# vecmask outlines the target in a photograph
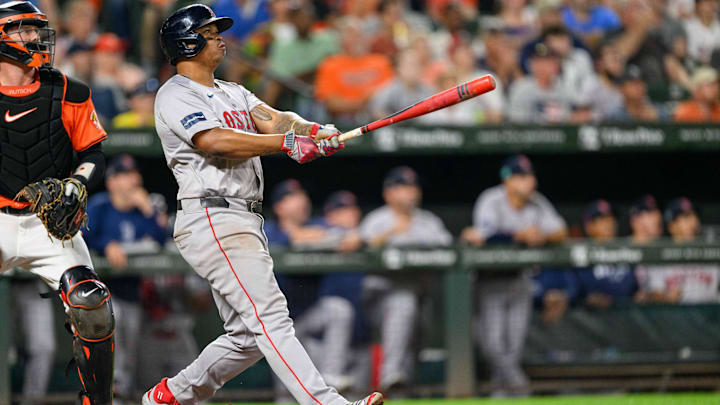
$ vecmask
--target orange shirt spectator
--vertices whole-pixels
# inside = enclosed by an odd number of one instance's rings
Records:
[[[678,104],[674,112],[674,119],[678,122],[720,122],[720,100],[719,98],[720,90],[718,86],[718,74],[714,69],[707,67],[703,67],[696,70],[691,79],[691,85],[693,89],[692,99]]]
[[[386,56],[379,54],[370,54],[365,56],[355,57],[347,55],[339,55],[331,56],[321,63],[317,72],[316,95],[322,101],[332,97],[341,98],[350,101],[365,101],[377,90],[382,87],[394,77],[391,61]]]

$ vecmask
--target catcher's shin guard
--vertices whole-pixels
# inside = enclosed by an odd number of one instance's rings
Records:
[[[73,345],[73,352],[79,376],[84,390],[81,394],[83,405],[107,405],[112,404],[112,394],[114,347],[114,318],[108,289],[98,278],[97,274],[87,266],[76,266],[65,271],[60,280],[60,295],[66,306],[66,312],[69,317],[74,336]]]

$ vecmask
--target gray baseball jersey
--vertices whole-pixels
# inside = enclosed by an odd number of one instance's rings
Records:
[[[543,234],[548,234],[565,228],[565,222],[546,198],[538,192],[534,193],[526,205],[520,210],[513,208],[508,202],[505,187],[503,184],[488,189],[481,194],[475,204],[473,215],[474,226],[485,239],[495,234],[511,234],[532,226],[538,227]]]
[[[192,137],[200,131],[219,127],[236,129],[256,134],[257,130],[249,112],[262,103],[255,95],[240,85],[215,79],[216,87],[207,87],[180,75],[175,75],[162,86],[158,92],[155,105],[155,121],[157,132],[161,140],[168,165],[177,179],[179,186],[178,199],[214,196],[226,196],[252,200],[261,200],[263,193],[263,175],[260,158],[256,157],[244,160],[232,160],[206,155],[193,146]]]
[[[391,246],[432,245],[438,246],[449,245],[452,241],[452,236],[445,227],[441,219],[431,212],[421,209],[417,209],[413,214],[409,228],[407,232],[400,234],[392,235],[388,240],[386,245]],[[361,237],[365,240],[370,240],[374,237],[388,232],[395,224],[395,214],[389,206],[383,206],[369,213],[360,225],[360,231]]]
[[[264,232],[262,216],[248,211],[237,199],[261,200],[263,191],[263,176],[259,157],[235,160],[213,157],[194,146],[192,137],[200,131],[220,127],[256,132],[250,113],[261,101],[241,86],[216,79],[214,87],[206,87],[178,74],[162,86],[156,98],[155,109],[157,132],[162,142],[167,162],[179,185],[178,198],[183,200],[182,210],[178,210],[173,237],[181,254],[197,273],[208,281],[226,332],[208,345],[195,361],[167,382],[167,386],[178,402],[186,405],[195,404],[210,398],[223,384],[249,367],[264,356],[273,370],[301,405],[345,405],[348,401],[327,385],[295,336],[286,301],[276,282]],[[228,208],[203,208],[197,197],[222,196],[231,204]]]

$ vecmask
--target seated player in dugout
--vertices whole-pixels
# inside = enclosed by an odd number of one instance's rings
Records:
[[[52,68],[55,34],[44,14],[29,1],[15,1],[0,5],[0,106],[2,117],[0,121],[0,259],[0,273],[13,268],[23,268],[37,275],[60,295],[69,318],[68,325],[73,334],[73,354],[82,386],[79,398],[83,405],[112,404],[113,337],[114,321],[109,292],[95,272],[85,243],[77,230],[85,218],[85,205],[88,188],[95,186],[103,177],[105,161],[100,144],[107,136],[97,118],[88,87]],[[43,222],[36,214],[40,205],[37,201],[47,199],[48,194],[61,199],[63,207],[73,207],[72,216],[53,216]],[[67,232],[58,238],[53,230],[66,228]],[[37,196],[32,205],[26,198],[27,194]]]

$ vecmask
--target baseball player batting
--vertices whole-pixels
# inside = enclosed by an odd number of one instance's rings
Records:
[[[46,16],[29,1],[15,1],[0,5],[0,126],[0,257],[0,273],[15,267],[25,268],[37,275],[60,294],[74,335],[73,351],[78,373],[83,387],[79,397],[83,405],[104,405],[112,403],[113,336],[114,321],[109,292],[93,270],[88,250],[78,230],[85,220],[86,188],[97,184],[103,176],[105,161],[100,144],[107,136],[97,118],[88,87],[51,67],[54,50],[54,30],[49,28]],[[77,166],[73,164],[75,152],[79,162]]]
[[[280,112],[268,106],[241,85],[214,79],[214,72],[225,56],[226,46],[220,34],[232,26],[233,20],[226,17],[216,17],[209,7],[196,4],[178,10],[163,23],[160,32],[161,45],[171,64],[176,65],[178,74],[169,79],[158,92],[155,104],[155,120],[168,165],[179,184],[177,217],[174,238],[181,254],[200,276],[208,280],[226,332],[206,347],[195,361],[173,378],[165,378],[143,396],[143,404],[196,404],[211,397],[226,382],[265,356],[273,370],[300,404],[346,405],[348,401],[327,385],[295,336],[286,301],[276,282],[264,232],[262,215],[263,173],[259,156],[282,151],[300,164],[322,157],[331,155],[344,147],[338,140],[339,132],[332,126],[308,122],[292,112]],[[375,405],[384,403],[382,394],[374,393],[352,404]]]

